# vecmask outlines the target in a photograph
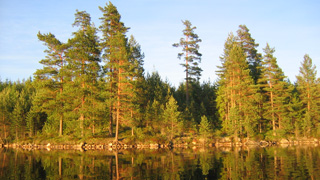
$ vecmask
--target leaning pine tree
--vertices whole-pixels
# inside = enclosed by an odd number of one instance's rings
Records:
[[[174,47],[182,47],[182,53],[178,53],[178,57],[180,60],[183,56],[184,58],[184,63],[180,64],[185,68],[186,76],[186,97],[187,107],[189,103],[189,82],[195,80],[199,81],[201,74],[202,70],[199,66],[200,61],[201,63],[201,58],[202,54],[198,52],[199,48],[199,42],[201,42],[201,39],[199,39],[198,35],[194,33],[195,28],[197,27],[192,27],[192,25],[190,21],[186,20],[182,22],[185,26],[185,30],[184,28],[183,33],[184,37],[180,39],[180,42],[178,43],[173,44]]]
[[[66,80],[66,67],[67,63],[65,54],[68,48],[68,46],[57,39],[54,35],[50,33],[46,34],[41,34],[39,31],[38,35],[38,39],[43,42],[47,49],[45,52],[47,56],[39,62],[43,65],[43,68],[37,70],[34,74],[34,84],[36,88],[36,95],[33,101],[33,105],[30,114],[28,118],[31,120],[36,119],[40,113],[45,113],[50,121],[46,123],[45,129],[55,129],[55,124],[59,123],[59,136],[63,135],[64,114],[64,99],[61,97],[64,92],[64,87]],[[59,122],[54,122],[55,118],[59,120]],[[32,127],[31,123],[29,126]]]

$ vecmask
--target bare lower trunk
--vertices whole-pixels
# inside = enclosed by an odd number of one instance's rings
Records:
[[[59,134],[61,137],[63,134],[63,115],[60,115],[60,121]]]
[[[113,124],[112,109],[112,104],[109,109],[110,114],[109,117],[109,136],[112,136],[113,134],[113,127],[112,129]]]

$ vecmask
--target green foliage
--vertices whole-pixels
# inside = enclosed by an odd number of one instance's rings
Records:
[[[201,119],[199,130],[200,135],[201,135],[206,138],[210,135],[212,131],[212,127],[209,122],[206,116],[202,116]]]
[[[261,79],[259,79],[260,86],[261,86],[264,98],[263,107],[263,117],[266,121],[266,123],[272,124],[272,129],[274,132],[273,136],[276,136],[276,131],[280,130],[281,131],[283,130],[288,132],[292,132],[293,126],[288,118],[289,108],[290,93],[293,89],[285,80],[285,76],[281,68],[278,66],[277,61],[273,54],[275,52],[274,48],[270,48],[269,43],[264,50],[265,53],[263,61],[262,74]],[[285,128],[283,124],[286,124]]]
[[[312,63],[312,59],[307,54],[304,56],[304,60],[301,65],[299,74],[297,77],[297,89],[299,93],[299,97],[301,101],[302,105],[302,118],[303,120],[301,124],[302,125],[303,133],[304,136],[311,136],[316,131],[315,126],[319,125],[320,111],[320,102],[319,83],[320,83],[316,76],[317,73],[316,68]]]
[[[258,113],[256,108],[258,91],[257,87],[255,86],[252,78],[249,74],[248,64],[247,64],[245,55],[242,48],[239,44],[235,42],[232,33],[226,42],[225,47],[227,48],[223,57],[221,58],[223,65],[220,69],[219,74],[220,79],[219,84],[220,85],[217,94],[217,105],[222,123],[222,126],[226,133],[230,135],[233,134],[237,138],[238,136],[243,137],[251,137],[253,136],[258,123]]]
[[[183,135],[208,137],[214,134],[232,136],[236,138],[264,138],[272,140],[293,136],[320,137],[320,80],[309,55],[305,55],[295,85],[288,81],[274,56],[275,50],[268,45],[264,48],[264,57],[257,50],[258,45],[245,25],[240,25],[236,36],[230,33],[225,43],[220,65],[217,74],[219,78],[215,83],[207,82],[199,83],[202,70],[199,66],[202,54],[198,52],[201,40],[194,32],[195,28],[188,20],[184,21],[183,38],[172,46],[182,48],[182,52],[178,54],[178,58],[183,60],[186,74],[185,82],[174,88],[167,80],[163,81],[158,72],[144,73],[144,55],[138,42],[133,36],[127,37],[128,29],[121,20],[121,15],[110,1],[105,7],[99,7],[103,14],[99,28],[95,27],[86,11],[76,11],[73,26],[78,28],[66,42],[61,42],[51,33],[37,33],[38,39],[44,44],[46,56],[38,62],[43,66],[34,73],[34,78],[22,82],[0,81],[0,137],[5,140],[22,140],[27,136],[32,137],[41,135],[41,139],[49,138],[87,140],[98,137],[115,136],[117,142],[119,134],[133,141],[137,140],[142,142],[146,140],[154,142],[176,141]],[[208,174],[208,165],[203,161],[204,174]]]
[[[239,29],[237,32],[238,37],[238,41],[239,41],[243,50],[247,57],[247,61],[249,65],[250,73],[256,85],[261,75],[262,63],[261,64],[262,57],[260,53],[258,53],[256,48],[260,45],[254,42],[256,41],[252,38],[248,28],[247,29],[246,25],[239,25]]]
[[[201,39],[199,39],[198,35],[194,33],[195,28],[197,27],[192,27],[192,23],[188,20],[184,20],[186,21],[182,21],[185,26],[185,28],[183,32],[184,37],[180,39],[180,42],[178,43],[173,44],[173,47],[182,47],[182,53],[178,53],[178,57],[180,60],[183,56],[184,63],[180,64],[185,68],[186,76],[185,78],[186,82],[186,101],[187,107],[189,104],[189,82],[191,82],[195,80],[198,81],[200,80],[202,70],[199,66],[200,61],[201,63],[201,58],[202,54],[198,52],[199,48],[199,44],[197,43],[201,42]]]
[[[161,127],[161,133],[166,135],[170,137],[171,141],[176,135],[180,135],[182,131],[182,127],[183,125],[181,120],[180,117],[181,116],[179,111],[178,110],[178,106],[176,101],[173,96],[170,96],[170,97],[167,103],[163,112],[163,121]]]
[[[201,58],[202,54],[198,52],[199,46],[198,42],[199,43],[203,40],[199,39],[198,35],[194,33],[195,28],[197,27],[192,27],[192,23],[188,20],[184,20],[186,21],[182,21],[185,26],[185,28],[183,32],[184,37],[180,39],[180,42],[178,43],[173,44],[174,47],[182,47],[182,53],[179,53],[178,56],[179,59],[184,58],[185,63],[181,64],[185,69],[186,75],[186,82],[194,80],[193,76],[197,80],[201,79],[200,78],[202,69],[199,66],[200,61],[201,63]]]

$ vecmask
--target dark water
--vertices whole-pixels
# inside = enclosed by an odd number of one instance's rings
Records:
[[[0,179],[50,179],[54,180],[61,179],[162,179],[257,179],[320,179],[320,147],[302,146],[296,147],[279,147],[257,148],[241,148],[225,149],[209,148],[161,150],[137,150],[116,152],[108,151],[88,151],[84,152],[76,151],[56,151],[36,150],[30,151],[24,150],[0,149]]]

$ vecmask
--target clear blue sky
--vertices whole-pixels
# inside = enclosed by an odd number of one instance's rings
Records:
[[[167,79],[173,85],[177,85],[184,80],[184,69],[179,65],[182,61],[177,58],[178,48],[173,48],[172,44],[178,42],[182,35],[183,26],[181,20],[189,20],[197,27],[195,31],[202,40],[199,51],[203,54],[201,66],[203,73],[201,81],[214,81],[218,78],[215,73],[220,62],[219,57],[222,53],[225,40],[230,32],[236,32],[240,24],[245,24],[249,29],[252,36],[260,45],[258,50],[261,54],[267,42],[276,50],[275,55],[280,66],[292,82],[296,81],[295,77],[299,72],[299,68],[305,53],[309,54],[318,70],[320,66],[320,1],[315,0],[206,0],[113,0],[112,2],[118,9],[126,26],[131,27],[128,36],[133,34],[141,46],[145,56],[145,68],[147,72],[158,71],[163,79]],[[102,15],[97,6],[103,6],[110,1],[100,0],[68,0],[64,1],[50,0],[0,0],[0,76],[2,81],[8,79],[14,81],[32,76],[36,69],[42,68],[38,61],[45,57],[45,47],[37,38],[38,31],[45,33],[51,32],[59,39],[65,43],[70,36],[74,30],[71,25],[73,23],[75,10],[85,10],[90,14],[96,26],[100,25],[99,19]]]

